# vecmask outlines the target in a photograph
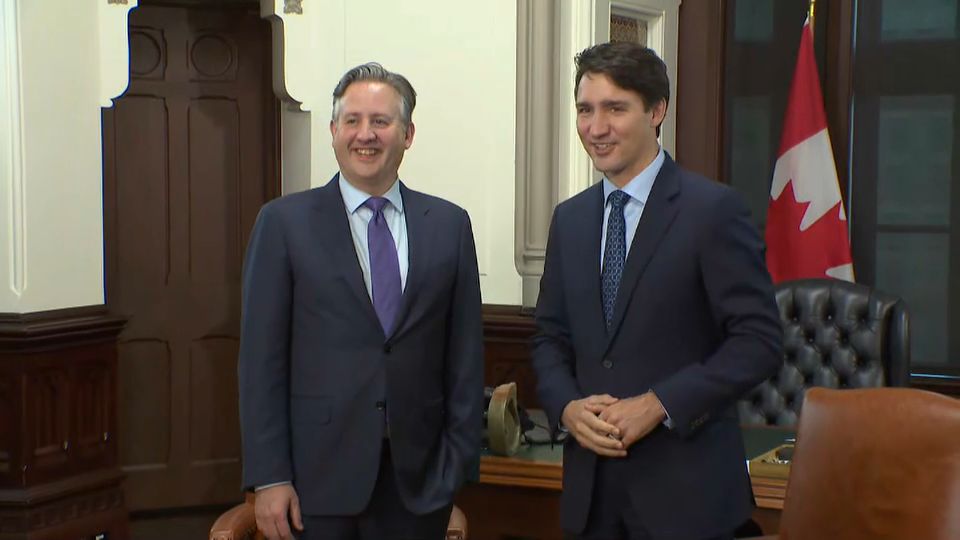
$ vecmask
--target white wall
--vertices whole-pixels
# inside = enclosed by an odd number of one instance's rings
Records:
[[[514,263],[514,226],[516,99],[516,5],[514,0],[492,0],[481,2],[450,2],[446,0],[338,0],[304,3],[303,14],[283,13],[283,0],[264,0],[264,14],[282,16],[284,32],[285,92],[310,112],[312,157],[309,168],[311,186],[325,185],[338,169],[332,149],[329,130],[332,91],[345,70],[372,60],[408,77],[419,95],[413,119],[417,129],[413,145],[407,153],[400,170],[401,179],[412,188],[442,197],[464,207],[472,218],[476,238],[484,303],[520,304],[520,278]],[[284,170],[301,175],[305,166],[284,159]],[[285,175],[285,190],[301,184]],[[284,126],[284,133],[295,138],[296,129]]]
[[[112,87],[124,86],[109,63],[101,63],[100,17],[126,24],[125,13],[135,2],[104,11],[94,2],[71,0],[0,0],[0,203],[0,312],[22,313],[103,303],[101,156],[101,97],[104,79],[109,79]],[[126,49],[125,32],[112,34],[113,45]],[[125,60],[120,67],[126,72]]]

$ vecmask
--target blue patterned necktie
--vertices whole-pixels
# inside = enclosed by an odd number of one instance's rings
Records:
[[[370,197],[363,204],[372,210],[373,214],[367,228],[373,303],[385,334],[390,335],[400,303],[401,295],[401,281],[398,256],[395,243],[383,213],[384,208],[388,200],[382,197]]]
[[[611,211],[608,218],[601,280],[602,286],[602,299],[606,324],[609,329],[626,257],[626,225],[624,215],[624,208],[630,197],[626,192],[618,190],[611,193],[608,198],[611,204]]]

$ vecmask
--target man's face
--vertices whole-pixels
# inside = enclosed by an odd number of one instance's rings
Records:
[[[389,84],[371,81],[360,81],[350,85],[344,94],[337,118],[330,124],[332,143],[339,166],[346,178],[363,186],[386,189],[395,181],[405,151],[412,145],[414,134],[414,125],[404,126],[401,114],[401,97]]]
[[[581,79],[577,94],[577,127],[580,140],[591,158],[596,169],[604,173],[612,182],[621,187],[642,171],[657,154],[656,127],[662,122],[666,108],[665,100],[645,112],[643,100],[636,92],[619,88],[606,74],[586,73]]]

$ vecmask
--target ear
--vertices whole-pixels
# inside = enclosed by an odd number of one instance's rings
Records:
[[[406,130],[405,135],[405,149],[409,149],[413,143],[415,132],[415,124],[411,121]]]
[[[660,126],[664,120],[668,105],[666,99],[661,99],[652,110],[651,127],[655,128]]]
[[[335,138],[337,130],[337,126],[335,121],[331,119],[330,124],[330,130],[332,138]],[[333,144],[332,141],[331,144]]]

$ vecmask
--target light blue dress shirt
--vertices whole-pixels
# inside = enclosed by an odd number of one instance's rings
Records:
[[[624,208],[624,215],[626,227],[626,253],[628,257],[636,230],[655,180],[661,168],[665,158],[663,149],[661,146],[655,160],[623,187],[623,191],[627,193],[630,197]],[[607,231],[607,225],[612,206],[609,200],[610,193],[619,189],[605,176],[602,181],[604,201],[604,211],[602,223],[602,233],[600,258],[601,272],[605,250]]]
[[[339,177],[339,187],[348,216],[352,237],[368,293],[372,299],[372,287],[367,229],[374,212],[363,204],[371,196],[349,183],[341,173]],[[399,180],[382,196],[389,201],[383,211],[396,246],[401,277],[401,290],[405,290],[409,265],[408,240],[406,222],[403,212],[403,206]]]

